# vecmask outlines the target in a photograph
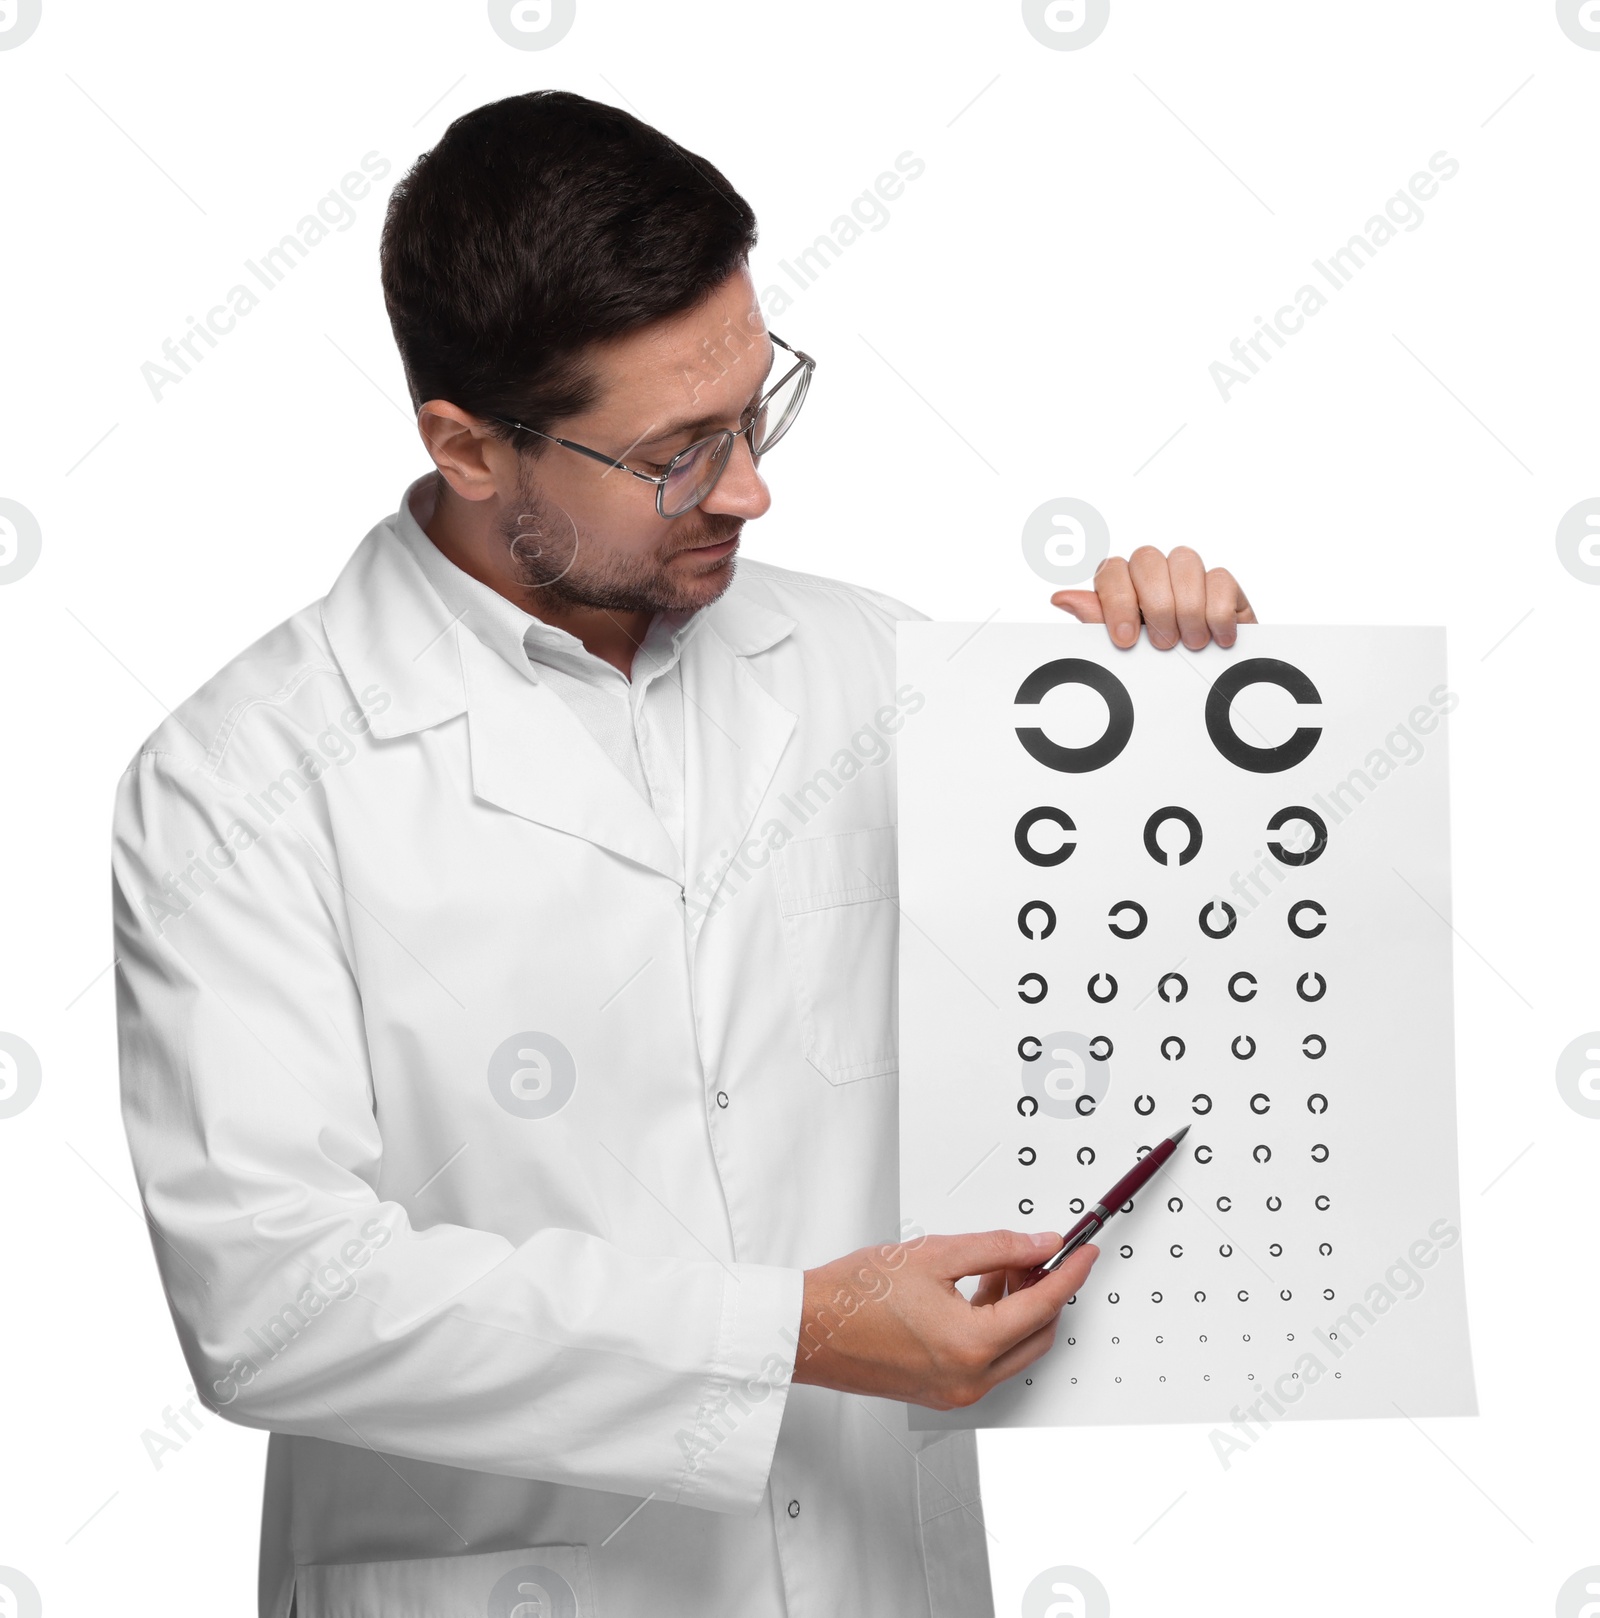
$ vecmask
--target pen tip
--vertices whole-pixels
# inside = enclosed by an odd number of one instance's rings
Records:
[[[1191,1126],[1186,1124],[1171,1136],[1169,1138],[1174,1145],[1178,1144],[1188,1132]]]

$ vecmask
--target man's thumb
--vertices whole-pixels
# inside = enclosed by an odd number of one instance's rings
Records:
[[[1069,613],[1083,623],[1103,623],[1104,617],[1097,593],[1092,590],[1064,590],[1054,593],[1051,598],[1052,604]]]

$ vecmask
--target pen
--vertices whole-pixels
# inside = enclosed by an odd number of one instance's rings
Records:
[[[1172,1135],[1163,1139],[1112,1187],[1068,1232],[1061,1248],[1048,1259],[1027,1273],[1015,1290],[1025,1289],[1057,1269],[1068,1256],[1097,1233],[1119,1208],[1145,1186],[1173,1154],[1191,1126],[1185,1125]]]

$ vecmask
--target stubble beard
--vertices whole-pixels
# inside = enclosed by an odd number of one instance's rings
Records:
[[[518,584],[540,603],[562,610],[584,608],[623,612],[675,612],[696,610],[719,598],[733,581],[738,551],[699,563],[674,560],[684,549],[727,541],[740,533],[744,520],[721,513],[697,513],[697,526],[686,531],[674,524],[669,547],[650,554],[617,552],[589,531],[581,531],[566,511],[541,497],[525,477],[520,481],[517,508],[501,514],[499,529]]]

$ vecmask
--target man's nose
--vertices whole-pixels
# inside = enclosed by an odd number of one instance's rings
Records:
[[[701,503],[701,510],[751,519],[764,515],[771,505],[770,491],[758,471],[749,451],[747,438],[741,436],[734,443],[729,460],[715,488]]]

